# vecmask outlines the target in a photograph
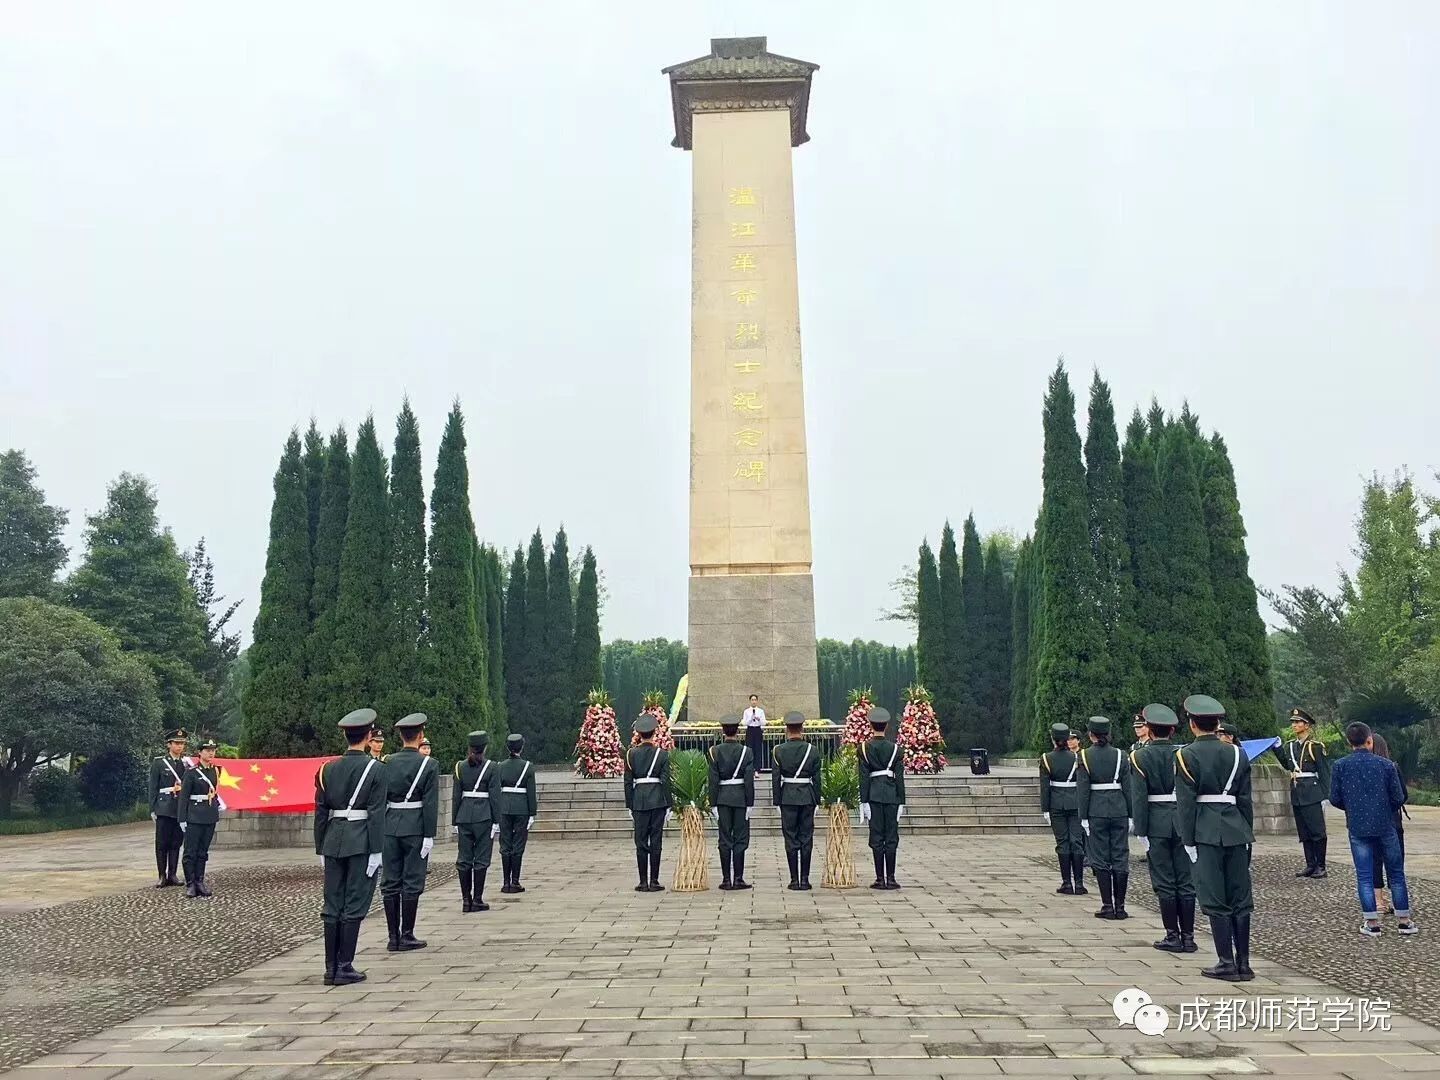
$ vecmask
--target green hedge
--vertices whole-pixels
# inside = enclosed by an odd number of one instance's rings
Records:
[[[149,818],[148,809],[141,804],[129,809],[111,812],[83,812],[48,818],[35,815],[19,815],[8,818],[0,818],[0,835],[24,835],[123,824]]]

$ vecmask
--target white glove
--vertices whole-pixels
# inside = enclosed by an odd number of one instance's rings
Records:
[[[325,857],[322,853],[321,855],[317,855],[317,858],[320,862],[323,868],[325,861]]]
[[[860,803],[860,819],[861,823],[868,823],[871,818],[871,809],[869,803]]]
[[[1184,851],[1192,863],[1196,863],[1198,860],[1198,849],[1194,846],[1184,846]]]
[[[897,808],[897,821],[902,818],[903,818],[905,810],[905,804],[899,804]]]
[[[527,831],[533,827],[536,819],[535,816],[529,816],[527,823]]]
[[[434,841],[434,837],[427,837],[422,840],[421,851],[421,859],[428,859],[433,848]]]
[[[217,795],[216,800],[219,811],[223,812],[228,810],[228,807],[223,798]]]
[[[1131,836],[1136,835],[1135,823],[1133,818],[1128,818],[1128,830]]]
[[[1328,799],[1324,799],[1321,804],[1323,808],[1328,808],[1332,805]]]
[[[186,830],[189,822],[180,822],[179,826],[183,834]]]
[[[152,822],[157,821],[157,815],[153,812],[149,815]]]
[[[1150,847],[1150,840],[1148,836],[1138,837],[1138,841],[1143,851],[1148,854]]]
[[[490,835],[492,840],[498,837],[500,830],[499,824],[492,824],[492,826]]]
[[[368,856],[366,875],[368,877],[373,877],[380,867],[382,858],[381,853],[373,853]]]
[[[1048,826],[1051,821],[1050,812],[1046,811],[1042,813],[1044,821]]]
[[[751,820],[753,813],[754,807],[746,807],[745,814],[745,819],[747,822]]]
[[[668,824],[669,820],[673,817],[673,810],[667,809],[665,812],[664,818],[662,824]]]
[[[451,829],[451,833],[452,837],[458,837],[459,831],[458,825],[452,825]]]
[[[1087,820],[1082,820],[1080,823],[1084,834],[1088,837],[1091,832],[1090,822]]]
[[[710,812],[712,819],[718,823],[718,807],[712,807]]]

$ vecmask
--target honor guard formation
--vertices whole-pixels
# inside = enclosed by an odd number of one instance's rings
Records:
[[[182,885],[176,877],[177,863],[182,868],[187,896],[209,898],[213,893],[204,880],[210,845],[224,804],[218,793],[224,769],[213,761],[218,745],[211,739],[200,745],[198,761],[185,756],[190,738],[183,728],[166,733],[167,754],[153,759],[147,780],[151,820],[155,823],[155,849],[158,881],[157,888]]]

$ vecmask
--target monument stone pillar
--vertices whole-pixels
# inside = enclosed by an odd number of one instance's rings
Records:
[[[767,52],[765,37],[712,39],[710,54],[663,70],[670,78],[675,128],[674,146],[691,151],[693,167],[689,649],[689,716],[711,721],[743,709],[750,694],[758,693],[772,718],[793,709],[815,719],[819,712],[808,474],[800,339],[791,151],[804,142],[813,64]]]

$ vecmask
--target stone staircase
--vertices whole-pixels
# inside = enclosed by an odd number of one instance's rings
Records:
[[[1038,779],[1027,775],[974,776],[967,773],[949,772],[937,776],[907,776],[907,807],[900,828],[905,832],[984,835],[1050,832],[1039,812]],[[557,773],[542,772],[537,775],[539,811],[534,831],[538,838],[609,839],[632,835],[631,819],[625,809],[621,780],[582,780]],[[763,833],[780,831],[779,810],[769,805],[769,775],[757,778],[757,805],[751,831]],[[816,831],[826,828],[826,815],[817,812]],[[858,828],[858,810],[851,819]]]

